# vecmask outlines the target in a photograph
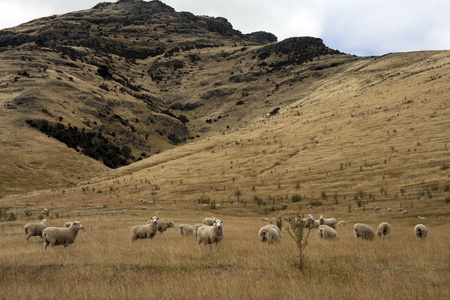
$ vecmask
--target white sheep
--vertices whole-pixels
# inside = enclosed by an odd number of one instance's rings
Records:
[[[208,244],[212,244],[212,249],[214,250],[215,249],[215,245],[219,243],[223,238],[223,221],[220,220],[215,218],[213,226],[202,226],[197,229],[197,241],[199,246],[202,242],[206,245]]]
[[[404,210],[400,213],[403,215],[408,214],[408,210]]]
[[[375,234],[374,231],[369,225],[361,223],[356,223],[353,227],[354,234],[356,238],[356,239],[360,238],[363,240],[373,240]]]
[[[173,221],[158,221],[158,231],[161,233],[165,232],[168,228],[174,228],[175,225]],[[149,224],[153,221],[147,221],[146,224]]]
[[[419,219],[423,220],[427,219],[426,218],[422,216],[418,216]]]
[[[336,224],[340,226],[345,226],[346,224],[347,223],[343,220],[340,221]]]
[[[268,218],[262,217],[261,220],[263,221],[270,222],[270,219]]]
[[[387,236],[389,233],[391,228],[390,224],[386,222],[383,222],[379,224],[377,230],[377,235],[381,238],[383,236]]]
[[[137,240],[138,239],[146,239],[144,238],[152,239],[156,234],[158,230],[158,217],[154,216],[153,218],[152,216],[151,222],[150,224],[142,225],[137,225],[132,228],[132,234],[131,241],[133,242]]]
[[[68,227],[48,227],[43,230],[42,236],[44,243],[44,251],[46,251],[49,244],[53,249],[53,246],[58,245],[64,245],[64,253],[68,245],[73,244],[77,236],[79,230],[83,229],[83,227],[80,223],[80,221],[75,221]]]
[[[403,208],[399,208],[395,211],[398,212],[402,212],[403,210]]]
[[[415,233],[417,238],[424,239],[426,238],[427,234],[427,227],[425,225],[421,224],[417,224],[416,226],[415,224],[414,231]]]
[[[259,238],[259,239],[262,243],[266,243],[270,244],[277,243],[281,242],[281,237],[282,237],[280,229],[276,226],[271,224],[264,226],[260,229],[258,234]]]
[[[334,229],[336,229],[336,223],[337,223],[335,218],[324,218],[322,214],[319,219],[319,224],[322,225],[326,225]]]
[[[303,223],[303,220],[305,224],[305,228],[317,228],[321,225],[320,224],[319,220],[315,220],[313,216],[312,215],[308,215],[307,218],[302,220]]]
[[[390,208],[388,208],[388,212],[392,212],[392,209]]]
[[[374,208],[374,212],[381,211],[381,206],[378,206]]]
[[[195,224],[194,227],[194,231],[193,235],[196,239],[197,235],[197,231],[199,227],[200,228],[202,226],[206,226],[206,225],[199,223],[197,224]]]
[[[203,224],[207,226],[212,226],[214,224],[215,218],[213,217],[209,218],[205,218],[203,221]]]
[[[320,225],[318,229],[318,233],[320,238],[323,239],[338,239],[338,236],[336,230],[331,227],[327,225]]]
[[[48,221],[47,219],[43,219],[40,223],[29,223],[24,226],[25,233],[27,234],[26,239],[26,241],[29,241],[29,238],[33,236],[38,236],[40,237],[40,241],[42,241],[42,233],[44,229],[48,227]]]
[[[195,230],[194,226],[192,226],[188,224],[180,224],[178,227],[180,236],[181,235],[189,235],[193,236],[194,234],[194,230]]]

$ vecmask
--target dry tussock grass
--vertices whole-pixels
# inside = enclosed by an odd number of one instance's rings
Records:
[[[178,236],[177,226],[182,223],[197,224],[208,214],[207,210],[172,207],[161,213],[161,219],[175,220],[176,226],[150,240],[140,240],[130,243],[132,225],[144,224],[150,213],[142,211],[124,214],[113,211],[105,214],[73,205],[73,211],[78,211],[78,216],[71,215],[69,220],[79,219],[85,227],[79,234],[74,244],[69,246],[65,255],[61,246],[44,253],[42,245],[35,236],[27,244],[23,230],[26,219],[1,223],[0,256],[2,297],[7,299],[72,298],[82,299],[131,298],[155,298],[204,299],[214,297],[225,299],[247,298],[256,299],[292,299],[296,298],[321,299],[328,297],[335,299],[420,299],[425,298],[448,299],[450,295],[448,284],[450,277],[449,261],[450,253],[448,227],[445,223],[430,217],[423,221],[429,228],[429,237],[424,241],[416,240],[412,227],[419,222],[411,216],[399,219],[393,213],[382,216],[371,211],[355,213],[347,219],[347,226],[336,228],[341,239],[331,242],[319,240],[316,230],[312,232],[306,251],[306,269],[302,272],[298,270],[296,246],[283,227],[282,243],[273,245],[263,245],[258,241],[257,232],[265,223],[257,216],[237,217],[232,215],[232,208],[214,211],[215,215],[224,221],[225,236],[214,252],[203,245],[199,248],[193,238]],[[388,220],[392,227],[391,234],[385,238],[377,238],[372,242],[355,241],[352,232],[353,220],[363,220],[374,228],[383,220]],[[50,225],[58,226],[67,221],[65,217],[50,219]],[[337,219],[344,217],[344,212],[336,212]]]

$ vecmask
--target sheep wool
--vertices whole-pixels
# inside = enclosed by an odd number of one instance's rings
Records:
[[[137,240],[138,239],[146,239],[144,238],[152,239],[156,234],[158,230],[158,217],[154,216],[151,220],[149,224],[143,225],[137,225],[132,228],[132,234],[131,241],[133,242]]]
[[[47,219],[43,219],[40,223],[29,223],[24,226],[24,230],[26,234],[26,241],[29,241],[29,238],[33,236],[38,236],[40,237],[40,241],[42,241],[42,233],[44,229],[48,227],[48,221]]]
[[[356,239],[360,238],[363,240],[369,240],[369,241],[373,240],[375,234],[374,231],[369,225],[361,223],[356,223],[353,227],[354,235],[356,238]]]
[[[281,242],[281,237],[282,237],[280,229],[276,226],[271,224],[269,225],[263,226],[259,231],[258,235],[259,237],[260,242],[270,244],[277,243]]]
[[[336,228],[336,223],[337,223],[335,218],[325,218],[321,215],[319,219],[319,225],[326,225],[334,229]]]
[[[341,226],[345,226],[346,224],[347,223],[343,220],[339,221],[337,225]]]
[[[317,228],[321,225],[320,224],[319,220],[315,220],[313,216],[312,215],[308,215],[306,219],[304,220],[305,224],[305,228]]]
[[[44,251],[46,251],[49,244],[53,249],[53,246],[58,245],[64,245],[64,253],[68,245],[72,244],[75,240],[79,231],[84,228],[80,223],[80,221],[75,221],[68,227],[48,227],[43,231],[42,235],[44,243]]]
[[[425,225],[421,224],[417,224],[416,226],[415,224],[414,231],[415,233],[417,238],[424,239],[426,238],[427,234],[427,227]]]
[[[324,240],[327,239],[338,239],[338,236],[336,230],[331,227],[327,225],[320,225],[318,229],[318,233],[320,238]]]
[[[181,235],[188,236],[193,236],[194,234],[194,227],[188,224],[180,224],[178,227],[180,236]]]
[[[215,218],[213,226],[202,226],[197,229],[197,241],[199,246],[202,243],[206,244],[204,245],[212,244],[212,250],[216,249],[215,248],[215,245],[219,243],[223,238],[223,221],[216,219]]]
[[[165,232],[166,230],[170,228],[174,228],[175,226],[174,222],[172,221],[158,221],[158,230],[161,234]]]
[[[379,224],[377,230],[377,234],[379,237],[386,236],[389,234],[391,228],[390,224],[386,222],[383,222]]]

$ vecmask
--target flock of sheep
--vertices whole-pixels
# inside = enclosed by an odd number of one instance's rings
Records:
[[[39,236],[44,245],[44,251],[46,251],[48,246],[64,245],[64,253],[68,245],[74,243],[78,233],[83,227],[79,221],[69,222],[65,223],[63,227],[48,227],[48,220],[44,219],[39,223],[29,223],[24,226],[27,242],[31,236]],[[192,236],[196,239],[199,246],[203,243],[204,245],[212,244],[212,250],[223,238],[223,221],[213,217],[211,218],[205,218],[202,223],[194,225],[184,224],[180,224],[178,227],[179,234],[185,236]],[[335,218],[325,218],[321,215],[318,221],[311,214],[304,218],[296,218],[294,222],[310,229],[318,229],[318,234],[321,239],[339,239],[336,230],[336,225],[345,226],[345,221],[337,222]],[[145,224],[132,227],[131,232],[131,242],[141,239],[152,239],[158,232],[162,233],[175,226],[174,221],[160,221],[158,217],[154,216]],[[260,242],[270,244],[281,242],[282,235],[280,228],[273,224],[269,224],[264,226],[259,230],[258,235]],[[363,240],[373,240],[375,235],[374,229],[367,224],[357,223],[353,227],[353,232],[356,239],[360,238]],[[391,228],[390,224],[386,222],[379,223],[376,234],[380,237],[385,236],[389,234]],[[417,238],[424,239],[427,235],[427,227],[422,224],[418,224],[414,227],[414,231]],[[271,221],[266,218],[262,218],[263,221]]]

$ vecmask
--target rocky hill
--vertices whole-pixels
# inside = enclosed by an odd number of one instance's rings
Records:
[[[0,134],[0,196],[75,183],[88,179],[183,145],[237,132],[262,119],[274,116],[294,105],[301,107],[307,103],[319,103],[312,100],[318,91],[328,88],[329,94],[347,90],[349,99],[355,99],[346,115],[369,114],[366,110],[354,109],[359,106],[355,97],[367,89],[389,80],[402,85],[413,76],[430,71],[418,68],[419,64],[429,64],[436,68],[447,65],[447,57],[436,58],[433,53],[395,57],[356,57],[328,48],[321,39],[310,37],[294,37],[279,42],[273,34],[262,32],[243,34],[234,28],[226,19],[194,15],[188,12],[179,12],[159,1],[122,0],[114,3],[100,3],[88,10],[34,20],[16,27],[0,31],[0,59],[2,66],[0,73],[0,123],[2,130]],[[444,80],[442,75],[426,73],[432,83]],[[325,107],[337,105],[322,95]],[[374,104],[373,110],[384,110],[387,104]],[[354,91],[348,88],[355,79],[359,81]],[[424,100],[404,97],[403,102]],[[327,123],[320,123],[316,129],[321,131]],[[415,73],[409,69],[421,69]],[[313,118],[324,118],[319,114]]]

